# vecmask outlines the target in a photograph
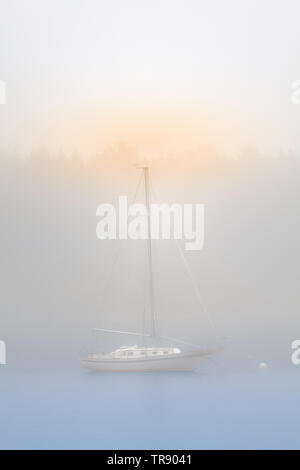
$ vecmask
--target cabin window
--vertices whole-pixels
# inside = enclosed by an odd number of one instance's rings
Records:
[[[164,351],[163,354],[166,354],[164,355],[168,354],[168,351]]]

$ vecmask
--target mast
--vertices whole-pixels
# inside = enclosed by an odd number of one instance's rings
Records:
[[[144,180],[145,192],[145,199],[147,211],[147,241],[148,263],[148,276],[149,286],[150,308],[150,333],[151,337],[156,338],[156,323],[154,305],[153,279],[152,253],[151,232],[151,221],[150,198],[149,170],[149,167],[143,167]]]

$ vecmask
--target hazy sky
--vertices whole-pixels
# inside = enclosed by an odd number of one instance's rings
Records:
[[[299,53],[300,45],[300,5],[298,0],[165,0],[161,1],[129,0],[14,0],[0,0],[0,78],[7,83],[7,105],[0,107],[0,135],[3,147],[26,152],[41,145],[57,150],[89,152],[96,151],[115,140],[125,140],[130,144],[168,151],[172,141],[175,146],[195,146],[204,142],[229,151],[251,143],[264,151],[278,152],[280,148],[300,150],[300,106],[291,105],[291,83],[300,77]]]

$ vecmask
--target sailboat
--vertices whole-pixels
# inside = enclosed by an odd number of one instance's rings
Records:
[[[157,332],[156,315],[154,304],[153,279],[152,253],[151,230],[149,167],[142,167],[143,174],[146,206],[147,208],[147,233],[148,283],[150,307],[150,333],[146,334],[115,330],[111,330],[96,328],[95,332],[111,333],[148,338],[150,345],[143,345],[121,346],[115,350],[110,352],[102,352],[90,353],[80,358],[81,364],[87,368],[94,371],[106,371],[110,372],[133,371],[137,372],[144,371],[190,371],[194,370],[202,359],[212,354],[220,348],[210,348],[204,349],[194,346],[184,350],[174,345],[168,347],[157,345],[160,340],[167,340],[191,346],[189,343],[169,338],[159,336]]]

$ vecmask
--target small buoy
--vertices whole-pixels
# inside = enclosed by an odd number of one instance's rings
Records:
[[[268,367],[267,363],[263,362],[259,364],[259,367],[261,371],[263,371],[267,370]]]

